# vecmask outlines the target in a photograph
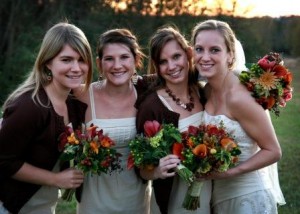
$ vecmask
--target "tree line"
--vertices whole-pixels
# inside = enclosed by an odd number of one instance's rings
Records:
[[[212,18],[222,20],[227,22],[231,25],[244,48],[247,62],[254,62],[260,57],[266,53],[273,51],[280,52],[283,56],[296,57],[300,56],[300,41],[298,38],[300,34],[300,17],[289,17],[273,18],[269,17],[255,18],[249,18],[235,17],[237,2],[232,0],[232,9],[225,9],[221,7],[221,1],[217,0],[218,5],[214,8],[207,8],[204,0],[200,1],[174,0],[161,0],[153,5],[151,0],[61,0],[3,0],[0,5],[0,104],[2,105],[7,96],[25,77],[32,67],[43,36],[47,29],[59,21],[67,20],[81,28],[86,34],[90,42],[93,49],[95,49],[97,37],[103,32],[108,29],[125,27],[133,31],[137,36],[142,47],[145,47],[144,51],[147,55],[147,48],[148,40],[157,28],[166,24],[175,24],[189,40],[191,31],[195,24],[202,20]],[[94,71],[95,79],[98,73]]]

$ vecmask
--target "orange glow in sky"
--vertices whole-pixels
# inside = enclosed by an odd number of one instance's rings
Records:
[[[297,3],[298,0],[200,0],[182,0],[181,4],[175,1],[171,4],[177,3],[177,10],[178,6],[184,8],[181,12],[187,12],[193,15],[216,15],[216,11],[220,8],[222,9],[222,14],[238,16],[250,18],[251,17],[257,17],[268,16],[276,18],[282,16],[292,16],[290,15],[300,16],[300,3]],[[132,0],[106,0],[104,1],[110,3],[111,7],[116,9],[116,11],[123,11],[127,9],[127,4],[132,3]],[[150,4],[150,12],[147,13],[154,15],[157,10],[156,7],[160,0],[152,0]],[[174,9],[167,11],[163,11],[162,15],[174,15]]]
[[[241,14],[235,14],[243,16],[243,9],[245,8],[249,8],[249,10],[246,15],[246,17],[263,16],[269,16],[273,17],[288,16],[293,15],[300,16],[300,5],[298,1],[299,0],[237,0],[238,5],[241,10]],[[213,3],[217,0],[212,0]],[[225,2],[229,0],[225,0],[222,2]],[[233,2],[230,0],[229,1],[229,2]]]

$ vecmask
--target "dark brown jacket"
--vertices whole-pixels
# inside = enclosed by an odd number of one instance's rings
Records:
[[[24,205],[37,191],[41,186],[16,180],[11,178],[22,166],[26,162],[35,166],[48,170],[52,170],[59,157],[60,153],[58,150],[58,137],[64,130],[65,125],[62,117],[57,114],[52,106],[48,108],[34,103],[31,97],[31,91],[22,95],[9,106],[4,112],[2,126],[0,130],[0,199],[3,203],[4,207],[12,213],[17,213]],[[79,127],[84,120],[85,112],[87,105],[75,99],[70,96],[66,101],[69,113],[69,118],[74,128]],[[48,103],[48,97],[42,88],[39,93],[42,103]]]

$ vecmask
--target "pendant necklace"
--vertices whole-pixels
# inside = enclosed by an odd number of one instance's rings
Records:
[[[188,91],[189,93],[189,101],[188,103],[184,103],[179,99],[181,98],[177,98],[176,95],[174,95],[172,91],[166,86],[165,90],[166,92],[172,99],[175,103],[183,108],[188,111],[192,111],[192,110],[194,107],[194,99],[191,95],[191,90],[190,87]]]

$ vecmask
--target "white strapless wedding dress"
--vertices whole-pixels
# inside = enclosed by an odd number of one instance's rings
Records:
[[[212,199],[213,213],[222,214],[257,214],[255,213],[264,214],[272,214],[277,213],[277,204],[286,204],[279,185],[277,169],[277,163],[273,164],[273,165],[232,178],[228,179],[216,180],[213,181],[213,192]],[[226,131],[230,133],[235,139],[237,141],[242,152],[240,156],[239,162],[245,161],[254,155],[260,149],[256,143],[249,137],[237,121],[232,120],[224,115],[219,115],[213,116],[204,111],[203,120],[205,124],[210,124],[219,125],[220,122],[223,121]]]

